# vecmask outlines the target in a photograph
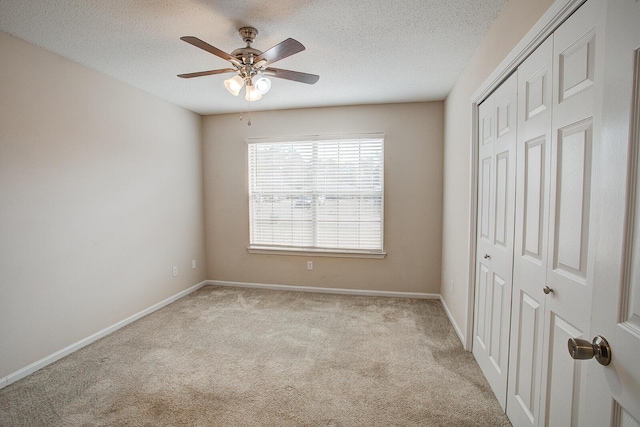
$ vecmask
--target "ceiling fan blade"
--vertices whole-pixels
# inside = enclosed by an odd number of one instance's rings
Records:
[[[270,64],[302,51],[306,49],[301,43],[294,39],[289,38],[276,45],[259,55],[255,58],[255,62],[258,62],[262,60],[266,60]]]
[[[224,68],[226,69],[218,69],[206,71],[197,72],[191,73],[179,74],[178,77],[185,78],[189,78],[205,76],[219,74],[235,72],[237,71],[234,69],[228,68]]]
[[[233,62],[238,60],[225,52],[193,36],[184,36],[180,38],[180,39],[192,45],[202,49],[219,57],[228,61]]]
[[[318,75],[276,68],[269,67],[265,69],[265,74],[273,77],[285,79],[304,83],[309,84],[315,84],[319,79]]]

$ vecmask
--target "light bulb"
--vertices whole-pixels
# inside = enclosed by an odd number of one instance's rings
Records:
[[[245,98],[247,101],[251,101],[251,102],[259,100],[262,98],[262,94],[259,93],[255,88],[255,86],[251,85],[247,85],[246,88]]]
[[[253,80],[253,84],[257,92],[262,95],[268,92],[271,86],[271,82],[268,78],[261,76],[259,76]]]
[[[244,81],[241,76],[237,75],[233,77],[224,81],[225,86],[228,91],[235,96],[237,96],[244,85]]]

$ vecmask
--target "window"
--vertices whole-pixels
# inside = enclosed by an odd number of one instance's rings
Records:
[[[384,143],[383,134],[340,137],[305,137],[281,139],[248,139],[249,168],[250,252],[273,251],[296,252],[333,253],[362,256],[383,256],[384,168]]]

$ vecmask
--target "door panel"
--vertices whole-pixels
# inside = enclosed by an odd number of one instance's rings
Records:
[[[491,315],[491,343],[488,354],[491,361],[496,372],[500,374],[505,367],[506,369],[503,347],[509,343],[505,341],[505,335],[503,330],[505,322],[503,316],[505,310],[504,301],[504,296],[506,292],[506,281],[498,275],[494,273],[493,278],[492,300],[490,313]]]
[[[477,294],[478,318],[475,336],[476,340],[476,344],[482,348],[483,352],[487,352],[487,341],[488,343],[487,334],[489,329],[487,326],[487,315],[489,311],[488,307],[489,297],[488,292],[490,289],[489,282],[490,284],[490,272],[488,266],[480,262],[479,267],[479,276]]]
[[[523,238],[524,246],[520,255],[529,257],[529,261],[542,265],[542,254],[544,218],[544,208],[546,204],[544,187],[545,183],[545,179],[546,138],[543,137],[524,143],[524,179],[523,184],[524,188],[523,213]]]
[[[559,65],[559,103],[588,88],[594,84],[595,52],[595,31],[589,31],[572,44],[571,44],[562,52],[558,55]]]
[[[493,149],[495,140],[493,126],[495,120],[493,108],[490,103],[486,102],[479,106],[480,139],[479,144],[478,199],[478,209],[476,277],[475,296],[473,352],[480,366],[488,363],[488,348],[490,337],[490,318],[489,303],[491,299],[491,273],[490,258],[492,238],[492,183]]]
[[[492,109],[489,109],[489,104],[486,104],[484,107],[480,106],[481,122],[481,130],[480,135],[482,135],[481,142],[482,145],[492,144],[494,140],[493,129],[493,122],[494,118]]]
[[[503,136],[510,132],[515,131],[515,120],[516,122],[514,100],[510,95],[506,98],[496,107],[497,115],[496,113],[497,123],[497,134],[498,138]],[[499,91],[497,96],[500,96],[500,89]]]
[[[538,425],[540,375],[542,367],[544,311],[544,296],[542,289],[546,276],[549,203],[549,185],[551,126],[553,36],[551,36],[518,67],[518,93],[522,95],[518,99],[517,144],[517,179],[514,256],[513,263],[513,290],[508,383],[507,414],[515,426]]]
[[[510,208],[509,204],[510,199],[509,194],[510,187],[515,184],[509,180],[509,171],[510,151],[506,151],[496,155],[496,188],[495,193],[496,195],[494,229],[494,245],[498,245],[505,248],[507,244],[507,239],[509,237],[509,215],[512,211],[513,207]]]
[[[550,76],[549,72],[551,64],[545,64],[543,67],[525,81],[523,88],[525,92],[518,92],[525,94],[525,100],[524,104],[525,108],[524,113],[524,120],[528,121],[537,115],[549,110],[551,106],[550,89]]]
[[[544,425],[551,426],[578,426],[578,413],[580,405],[580,391],[582,378],[581,373],[581,364],[568,357],[567,342],[570,338],[583,338],[582,332],[560,317],[552,314],[550,320],[550,337],[548,341],[547,355],[549,369],[545,374],[547,378],[547,386],[543,394],[547,411]]]
[[[509,384],[510,391],[508,397],[507,411],[511,414],[509,417],[514,425],[534,424],[538,407],[537,399],[538,389],[538,374],[541,344],[541,338],[538,334],[542,317],[542,308],[537,300],[527,295],[524,291],[520,291],[517,299],[518,303],[512,312],[518,314],[518,320],[516,324],[520,329],[513,334],[517,341],[511,340],[512,349],[518,349],[510,353]]]
[[[608,341],[612,350],[612,360],[609,366],[602,366],[594,360],[580,361],[588,372],[586,404],[582,412],[582,419],[594,425],[638,426],[640,419],[640,292],[640,27],[640,2],[632,0],[607,1],[605,55],[602,65],[605,90],[602,97],[601,141],[594,140],[594,189],[592,196],[595,223],[592,240],[596,241],[595,250],[591,335],[602,334]]]
[[[490,240],[491,210],[491,183],[492,157],[486,157],[481,159],[481,180],[479,188],[480,188],[480,216],[479,220],[480,238],[488,242]]]
[[[548,286],[552,291],[545,296],[545,319],[543,346],[546,350],[542,364],[541,390],[546,390],[540,403],[540,419],[544,425],[579,425],[580,403],[585,392],[586,373],[569,355],[566,344],[572,333],[578,337],[591,335],[589,323],[593,277],[593,254],[590,250],[593,244],[591,237],[592,147],[596,140],[594,128],[596,90],[601,79],[594,67],[600,53],[598,47],[601,34],[598,30],[598,21],[603,12],[603,2],[588,1],[554,32],[554,68],[553,87],[550,203],[547,278],[540,286]]]
[[[478,205],[478,232],[476,254],[475,320],[473,353],[502,407],[506,405],[510,319],[511,307],[513,238],[515,195],[515,161],[517,80],[514,74],[479,106],[480,140],[479,148]]]
[[[592,120],[588,119],[580,123],[558,130],[558,143],[556,169],[555,204],[554,208],[556,231],[556,236],[553,249],[555,254],[553,265],[555,271],[562,272],[583,284],[587,276],[587,261],[589,234],[589,227],[591,166]]]

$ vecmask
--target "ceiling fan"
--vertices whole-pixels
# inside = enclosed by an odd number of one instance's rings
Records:
[[[181,40],[206,51],[230,62],[233,68],[227,68],[182,74],[177,77],[189,78],[228,73],[236,73],[235,77],[225,80],[225,87],[236,97],[244,85],[246,88],[245,98],[249,101],[257,101],[271,88],[271,82],[266,76],[279,78],[309,84],[314,84],[320,79],[318,75],[270,67],[275,62],[305,50],[304,46],[296,40],[289,38],[265,51],[261,52],[251,46],[258,34],[257,30],[252,27],[241,27],[239,31],[240,36],[247,45],[234,51],[229,54],[193,36],[182,36]]]

